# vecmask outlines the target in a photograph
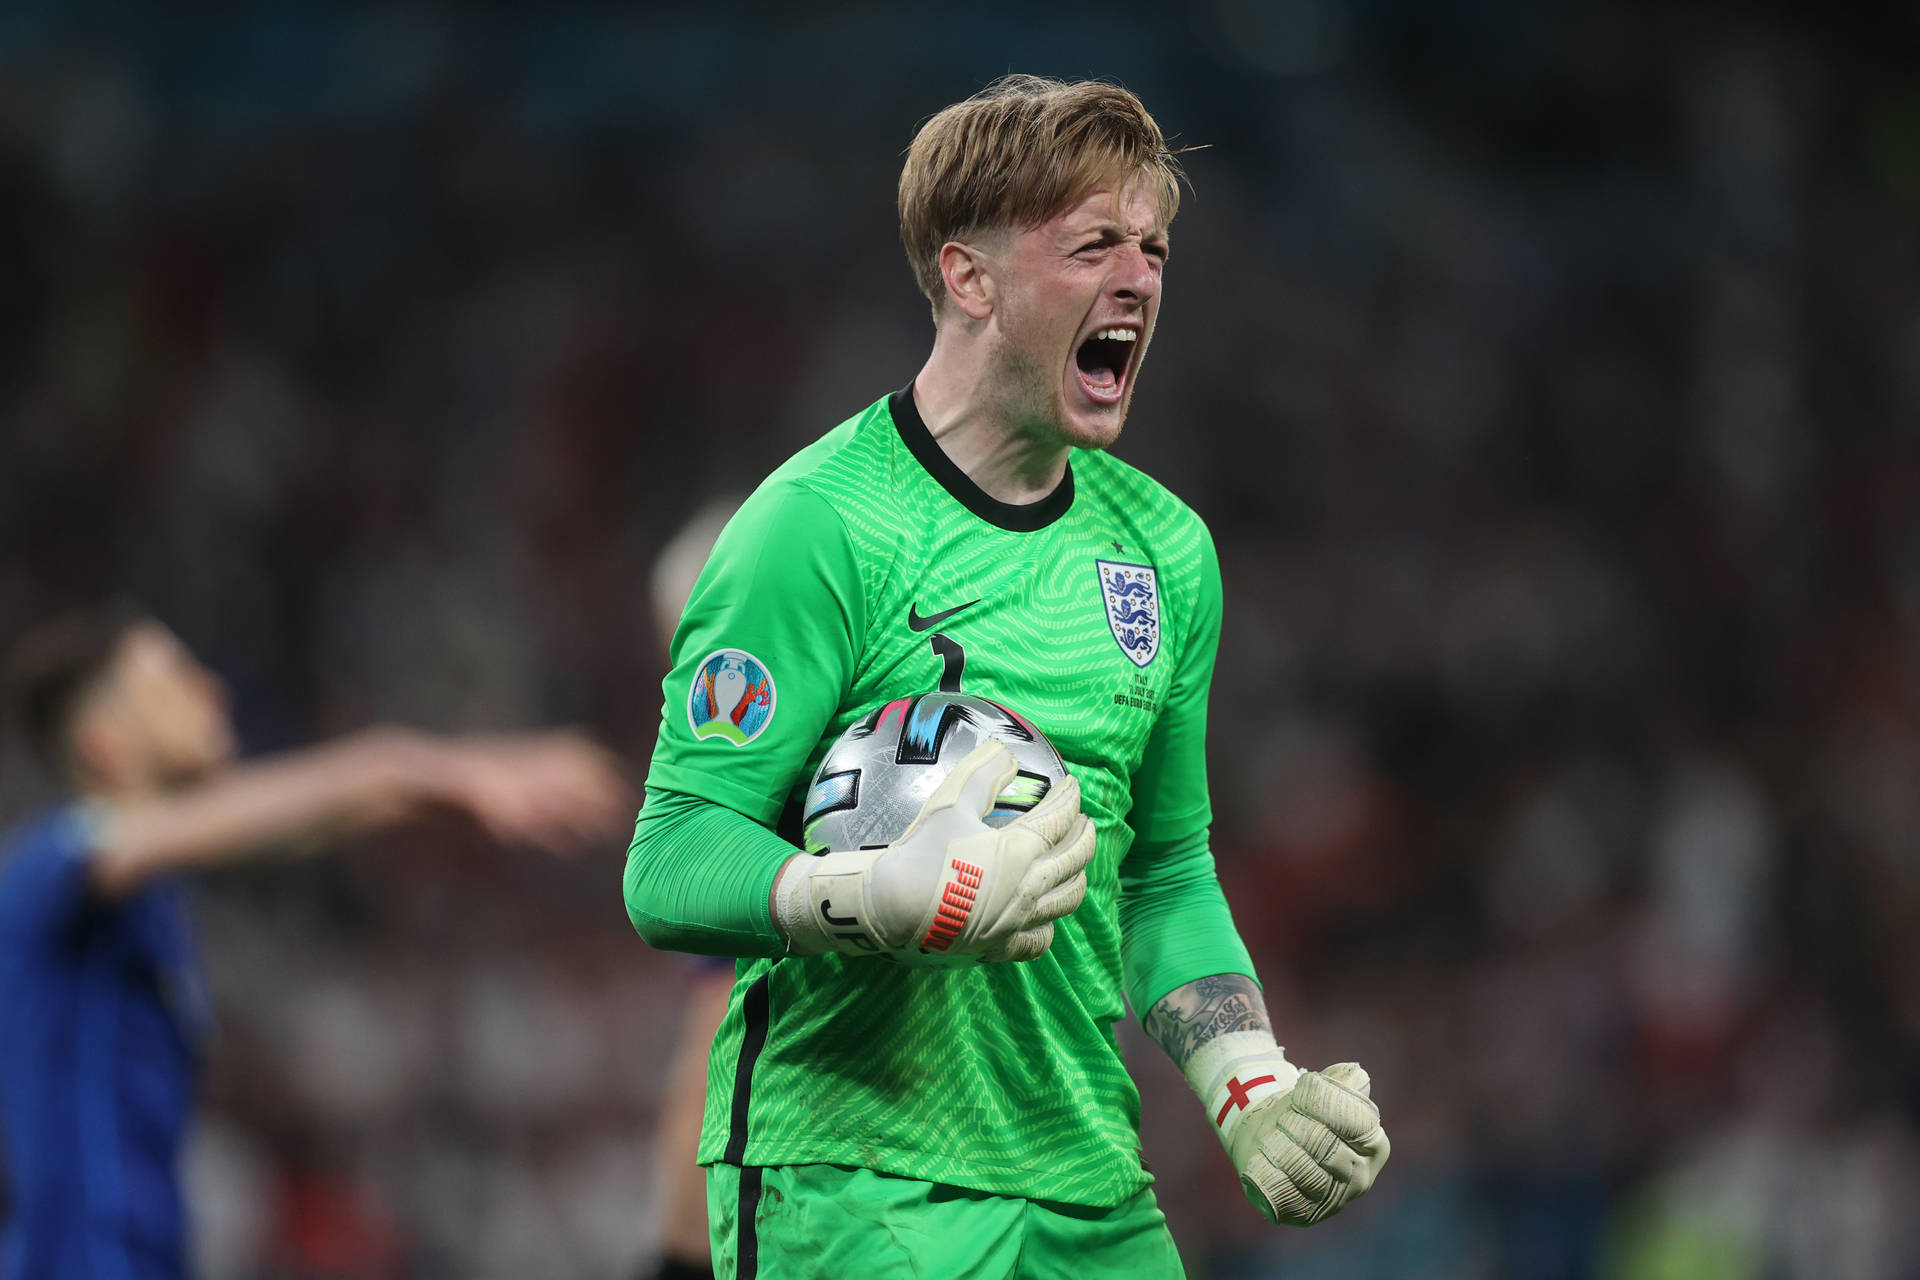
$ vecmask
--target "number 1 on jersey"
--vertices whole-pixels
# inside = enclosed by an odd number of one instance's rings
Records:
[[[943,666],[938,688],[940,692],[960,693],[966,657],[964,648],[956,641],[945,635],[936,633],[928,639],[933,653],[941,659]]]

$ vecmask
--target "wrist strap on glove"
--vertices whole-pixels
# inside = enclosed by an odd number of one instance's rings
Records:
[[[1187,1061],[1183,1069],[1190,1085],[1206,1106],[1208,1115],[1224,1145],[1229,1143],[1232,1132],[1252,1104],[1271,1095],[1292,1089],[1300,1074],[1268,1031],[1250,1030],[1228,1033],[1202,1044]]]
[[[934,918],[920,921],[925,937],[887,937],[876,921],[867,898],[868,879],[879,851],[836,851],[799,862],[783,871],[776,885],[775,906],[776,925],[788,942],[789,954],[810,955],[831,952],[879,954],[913,944],[930,945],[948,932],[958,933],[942,916],[957,914],[961,925],[966,916],[950,903],[968,909],[980,880],[980,870],[962,859],[950,858],[941,895],[926,910]]]

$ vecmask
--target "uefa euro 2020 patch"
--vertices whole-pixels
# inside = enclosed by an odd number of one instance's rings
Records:
[[[771,721],[776,705],[776,690],[770,674],[757,658],[743,650],[724,648],[711,653],[695,671],[688,697],[688,720],[695,739],[720,738],[737,745],[745,745],[761,734]]]

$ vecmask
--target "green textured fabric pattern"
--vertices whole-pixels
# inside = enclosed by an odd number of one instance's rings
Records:
[[[750,1244],[758,1277],[857,1277],[861,1280],[1109,1280],[1182,1280],[1185,1274],[1174,1242],[1150,1190],[1140,1192],[1112,1208],[1087,1208],[1009,1197],[834,1165],[805,1165],[760,1169],[758,1195],[750,1184],[743,1204],[741,1168],[722,1164],[709,1168],[707,1208],[716,1280],[732,1280],[740,1274],[742,1212],[753,1212]]]
[[[1204,756],[1206,701],[1220,619],[1219,569],[1205,524],[1157,483],[1105,453],[1073,453],[1071,504],[1045,526],[1018,532],[974,490],[967,501],[929,472],[926,432],[908,406],[898,428],[884,399],[789,460],[749,498],[717,543],[678,628],[648,790],[708,799],[766,826],[803,793],[828,745],[858,716],[886,700],[935,689],[957,650],[964,651],[961,689],[1006,703],[1046,731],[1074,774],[1099,837],[1085,904],[1059,925],[1049,954],[1031,963],[946,971],[902,968],[879,958],[832,955],[747,962],[713,1051],[701,1161],[720,1160],[744,1127],[744,1149],[729,1158],[748,1164],[838,1163],[997,1193],[1114,1206],[1151,1183],[1137,1154],[1138,1096],[1122,1064],[1113,1025],[1125,1015],[1121,934],[1122,868],[1137,837],[1159,847],[1203,838],[1210,819]],[[725,650],[764,669],[772,688],[772,716],[746,746],[693,733],[688,705],[703,668]],[[628,876],[646,890],[629,911],[662,916],[675,879],[701,876],[700,850],[638,838],[629,859],[663,860],[669,874]],[[1157,646],[1122,647],[1100,564],[1152,586],[1121,603],[1157,612]],[[1231,927],[1194,942],[1185,979],[1250,969]],[[746,989],[765,977],[765,1048],[743,1055]],[[1218,894],[1217,884],[1175,877],[1174,893]],[[953,613],[932,628],[912,629],[909,614]],[[1167,979],[1169,966],[1139,955],[1136,966]],[[745,1061],[752,1061],[751,1091],[736,1088]],[[764,903],[740,903],[733,910],[765,913]]]
[[[724,806],[678,792],[650,790],[638,820],[624,875],[625,898],[634,929],[655,948],[722,956],[778,956],[786,949],[772,919],[770,896],[776,872],[796,850],[765,827]],[[684,862],[688,850],[698,850],[697,875]]]
[[[1121,867],[1120,919],[1126,997],[1136,1011],[1146,1012],[1174,989],[1194,979],[1220,973],[1253,974],[1251,961],[1232,919],[1204,832],[1166,843],[1138,841]]]

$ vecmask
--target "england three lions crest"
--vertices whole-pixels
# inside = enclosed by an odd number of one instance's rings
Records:
[[[1160,646],[1160,605],[1155,568],[1148,566],[1098,560],[1097,565],[1108,622],[1113,635],[1122,650],[1137,667],[1146,667],[1154,658]]]

